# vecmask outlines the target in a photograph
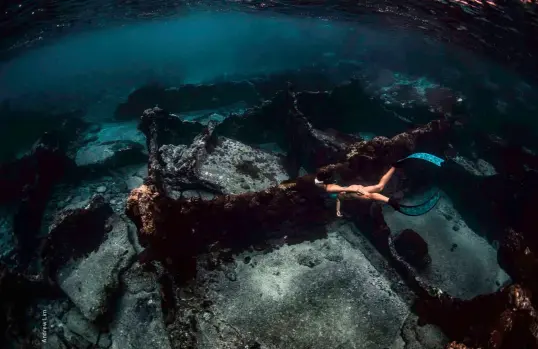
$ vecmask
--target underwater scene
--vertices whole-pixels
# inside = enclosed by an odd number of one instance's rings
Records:
[[[91,349],[538,349],[538,20],[536,0],[434,0],[430,1],[264,0],[153,1],[141,0],[4,1],[0,5],[0,348]]]

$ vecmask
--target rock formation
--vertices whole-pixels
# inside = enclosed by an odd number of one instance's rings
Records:
[[[312,224],[329,222],[333,216],[324,205],[318,190],[313,184],[313,175],[297,177],[265,190],[234,195],[219,195],[211,200],[172,198],[165,188],[167,170],[163,165],[157,125],[164,110],[154,109],[144,112],[142,127],[147,137],[149,152],[149,176],[144,185],[132,191],[128,201],[127,214],[138,227],[140,241],[147,248],[141,256],[141,261],[160,260],[172,270],[179,270],[186,275],[193,275],[193,257],[214,249],[243,249],[260,241],[279,236],[279,228],[286,225],[286,238],[300,238],[299,232]],[[522,220],[518,223],[513,219],[503,220],[502,227],[515,225],[525,233],[508,232],[499,249],[503,267],[508,271],[514,282],[494,293],[467,300],[455,298],[428,284],[419,277],[416,270],[399,253],[403,251],[394,240],[379,208],[374,208],[369,215],[361,213],[367,211],[362,202],[355,203],[357,219],[367,230],[372,241],[405,279],[418,298],[415,308],[423,323],[437,324],[450,339],[458,341],[447,345],[451,348],[468,346],[474,348],[488,346],[492,348],[537,347],[535,331],[536,317],[530,294],[536,291],[533,275],[535,262],[532,252],[535,248],[530,237],[531,225],[528,217],[533,201],[529,195],[529,200],[518,203],[522,210],[514,216]],[[392,138],[376,137],[370,141],[344,142],[339,145],[325,141],[298,106],[296,93],[289,91],[258,109],[254,109],[233,122],[249,122],[245,115],[270,115],[272,110],[279,110],[279,118],[286,125],[284,138],[280,141],[299,165],[308,164],[313,167],[325,163],[324,168],[339,175],[343,182],[355,180],[375,181],[391,163],[413,152],[425,151],[437,154],[450,154],[452,141],[457,140],[458,129],[454,127],[454,121],[438,120],[397,135]],[[207,152],[218,143],[219,126],[208,125],[192,146]],[[480,189],[496,193],[490,177],[480,177]],[[187,178],[201,178],[198,172],[189,170],[187,175],[179,170],[172,175],[181,181]],[[324,152],[316,158],[311,150],[316,148]],[[189,154],[192,161],[187,163],[196,164],[198,156]],[[462,187],[454,195],[465,195]],[[450,169],[445,177],[458,172]],[[490,213],[494,206],[483,210]],[[533,178],[527,171],[525,177]]]

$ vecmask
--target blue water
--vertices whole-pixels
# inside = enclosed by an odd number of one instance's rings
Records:
[[[26,106],[43,101],[55,104],[84,102],[91,101],[105,102],[107,98],[123,97],[133,89],[145,83],[157,81],[170,86],[186,83],[207,82],[219,78],[266,73],[310,65],[314,62],[333,59],[334,53],[343,50],[342,38],[348,27],[344,25],[315,19],[293,19],[281,16],[269,16],[235,13],[228,14],[212,13],[201,13],[156,22],[133,24],[85,32],[63,37],[44,47],[29,51],[0,67],[0,99],[32,95],[23,102]]]

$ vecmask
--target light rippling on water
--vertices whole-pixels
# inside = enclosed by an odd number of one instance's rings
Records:
[[[0,48],[3,57],[8,57],[19,49],[39,44],[50,37],[97,27],[122,25],[143,20],[156,20],[185,15],[191,11],[208,10],[221,12],[230,11],[253,12],[267,11],[283,13],[294,16],[306,16],[336,20],[349,20],[363,22],[372,21],[368,14],[379,14],[375,21],[387,26],[415,28],[435,37],[486,53],[517,68],[527,69],[527,74],[535,74],[529,68],[536,70],[536,53],[538,49],[538,21],[536,0],[479,0],[379,1],[319,0],[296,1],[286,0],[263,0],[157,1],[141,1],[133,0],[113,1],[19,1],[7,0],[0,5],[0,30],[2,37]]]

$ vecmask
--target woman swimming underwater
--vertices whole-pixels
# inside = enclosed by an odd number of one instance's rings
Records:
[[[358,185],[342,186],[332,183],[333,176],[328,170],[322,170],[317,173],[315,180],[315,184],[329,194],[330,197],[336,199],[336,216],[343,217],[340,211],[341,205],[341,201],[345,199],[352,199],[373,200],[388,204],[398,211],[407,215],[414,216],[426,213],[434,207],[441,195],[438,192],[424,202],[417,205],[409,206],[400,204],[399,200],[392,196],[388,197],[380,193],[385,187],[397,168],[403,165],[405,160],[414,159],[425,160],[440,167],[444,160],[428,153],[414,153],[407,157],[394,163],[391,167],[381,178],[377,184],[366,186]]]
[[[348,199],[352,199],[375,200],[387,203],[397,210],[399,209],[399,202],[393,197],[388,197],[379,193],[384,189],[386,184],[390,179],[395,171],[395,167],[391,167],[382,177],[380,181],[375,185],[365,186],[360,185],[340,186],[336,184],[332,184],[332,175],[328,171],[322,170],[318,172],[315,180],[315,184],[324,189],[332,198],[336,198],[336,214],[338,217],[342,217],[340,210],[341,204],[341,200]]]

